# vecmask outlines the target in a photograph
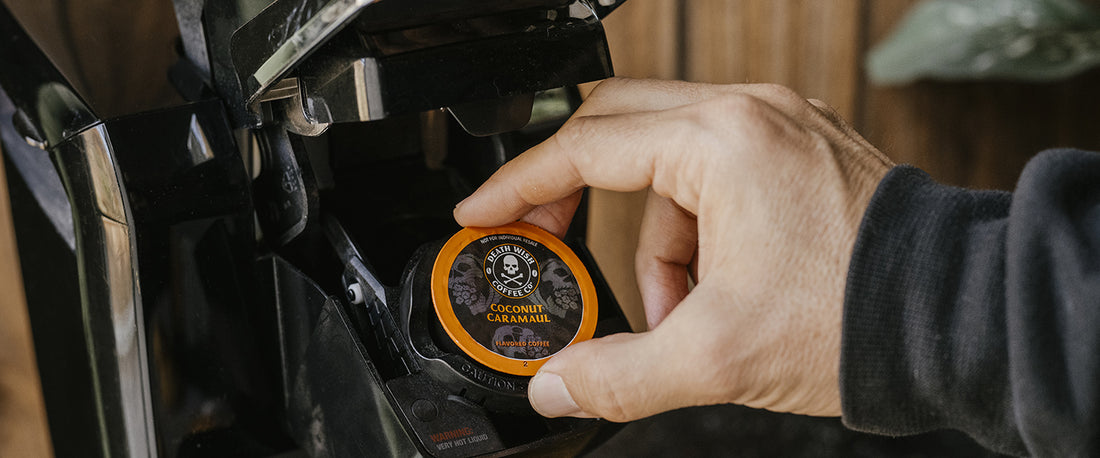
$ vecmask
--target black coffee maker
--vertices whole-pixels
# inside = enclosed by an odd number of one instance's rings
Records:
[[[0,5],[0,130],[34,342],[54,449],[58,456],[494,456],[516,454],[578,454],[614,429],[599,420],[541,418],[526,403],[526,378],[492,371],[454,349],[424,306],[423,272],[442,240],[459,230],[451,209],[502,164],[552,134],[581,103],[576,84],[610,77],[613,72],[600,20],[625,0],[175,0],[179,59],[168,74],[148,74],[149,79],[170,79],[181,102],[153,110],[105,115],[61,73],[8,6]],[[583,210],[566,240],[590,271],[600,302],[596,336],[629,330],[627,323],[583,244]]]

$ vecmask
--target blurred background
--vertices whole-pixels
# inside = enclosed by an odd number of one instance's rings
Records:
[[[1068,78],[1039,82],[1018,82],[1002,77],[994,80],[920,81],[888,86],[873,84],[866,74],[865,58],[875,46],[885,41],[920,0],[837,0],[815,1],[787,0],[630,0],[604,22],[617,75],[717,83],[779,83],[790,87],[805,97],[823,100],[834,108],[868,140],[896,162],[916,165],[941,182],[959,186],[1011,190],[1027,160],[1044,149],[1056,146],[1100,150],[1100,72],[1090,71]],[[640,303],[633,272],[633,255],[645,192],[625,193],[593,192],[589,243],[624,308]],[[639,312],[629,316],[635,328],[644,327],[644,317]],[[993,3],[1022,5],[1044,3],[1007,0]],[[980,0],[956,3],[992,3]]]
[[[788,85],[804,96],[824,100],[897,163],[913,163],[941,181],[960,186],[1011,190],[1026,161],[1044,148],[1064,146],[1100,150],[1097,107],[1100,100],[1100,72],[1094,70],[1022,81],[1010,74],[982,73],[980,66],[970,75],[940,81],[914,76],[885,87],[870,81],[865,61],[873,48],[889,39],[920,0],[630,0],[605,21],[617,75],[721,83],[767,82]],[[109,117],[170,105],[179,101],[164,76],[176,57],[177,28],[170,0],[131,1],[122,9],[108,0],[4,0],[77,88]],[[592,456],[651,455],[805,456],[980,456],[988,454],[960,433],[947,432],[897,439],[870,436],[847,431],[837,419],[817,419],[771,413],[733,406],[684,409],[630,424]],[[4,174],[0,172],[0,349],[0,456],[44,456],[50,453],[14,246]],[[632,263],[645,193],[616,193],[596,190],[591,194],[588,242],[636,330],[645,329]],[[955,15],[956,25],[992,24],[979,17]],[[1029,1],[1005,0],[998,5],[1011,9]],[[1065,60],[1083,62],[1082,54],[1069,53]]]

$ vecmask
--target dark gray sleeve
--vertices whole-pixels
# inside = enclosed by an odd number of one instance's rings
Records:
[[[864,217],[851,261],[845,301],[840,380],[844,423],[852,429],[882,434],[906,435],[944,428],[960,429],[995,451],[1016,455],[1055,456],[1100,456],[1100,219],[1100,154],[1071,150],[1052,150],[1041,154],[1028,163],[1013,194],[959,189],[938,184],[916,168],[901,166],[890,171],[877,190]]]

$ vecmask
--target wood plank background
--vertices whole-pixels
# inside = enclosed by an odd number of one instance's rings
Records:
[[[1100,112],[1100,72],[1093,71],[1060,83],[1046,84],[999,82],[924,82],[902,87],[876,87],[864,77],[863,59],[869,49],[884,38],[917,0],[630,0],[604,22],[618,76],[667,78],[716,83],[780,83],[791,87],[805,97],[821,99],[836,108],[856,129],[898,163],[912,163],[944,182],[965,187],[1011,189],[1027,160],[1043,149],[1064,146],[1100,150]],[[592,197],[589,234],[591,248],[636,329],[644,329],[644,317],[632,267],[644,193],[615,193],[597,190]]]
[[[30,320],[25,303],[21,273],[18,267],[16,243],[11,218],[11,207],[8,198],[2,151],[0,151],[0,457],[44,457],[52,455],[43,396],[41,392],[30,327]]]

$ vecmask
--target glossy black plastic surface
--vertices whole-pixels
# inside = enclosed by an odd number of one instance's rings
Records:
[[[528,9],[482,16],[482,8],[470,9],[465,18],[402,29],[377,32],[371,31],[375,24],[355,22],[345,32],[322,48],[299,71],[309,118],[311,113],[324,122],[345,122],[357,119],[343,113],[339,108],[348,102],[349,88],[336,76],[355,68],[359,83],[366,86],[363,97],[370,120],[481,101],[492,101],[612,76],[609,54],[601,23],[590,9],[571,7],[555,8]],[[519,123],[496,131],[516,130],[527,122],[525,118]],[[367,20],[372,9],[368,8],[361,19]]]
[[[107,123],[117,150],[118,164],[127,183],[136,233],[142,291],[149,344],[155,415],[161,452],[168,456],[200,456],[210,449],[250,456],[264,455],[293,447],[276,418],[281,409],[277,355],[270,343],[275,332],[273,315],[258,292],[251,180],[242,163],[220,103],[211,101],[157,112],[112,120]],[[195,137],[202,137],[206,143],[196,143]]]
[[[34,42],[5,5],[0,2],[0,39],[4,43],[0,48],[0,61],[6,69],[0,72],[0,85],[15,108],[14,126],[22,137],[45,146],[54,146],[95,123],[97,119],[88,106]]]

